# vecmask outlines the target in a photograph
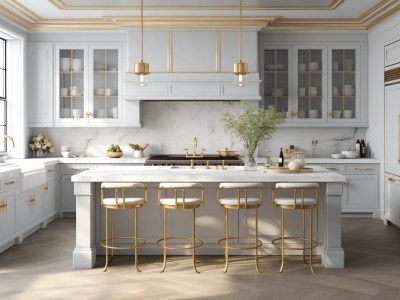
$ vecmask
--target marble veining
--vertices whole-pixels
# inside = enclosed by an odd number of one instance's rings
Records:
[[[145,155],[157,153],[183,153],[183,148],[188,147],[192,150],[194,137],[198,137],[198,148],[206,147],[206,153],[213,154],[218,150],[223,149],[227,147],[237,151],[241,154],[245,153],[242,142],[225,131],[221,121],[222,115],[226,112],[237,114],[241,111],[240,102],[236,101],[142,101],[141,110],[142,128],[32,128],[32,135],[42,133],[49,137],[55,146],[55,151],[50,156],[60,156],[60,145],[68,145],[75,154],[84,154],[88,156],[105,156],[109,144],[119,144],[124,152],[124,157],[133,157],[133,151],[128,145],[129,143],[150,144],[149,148],[145,150]],[[332,153],[336,153],[354,146],[356,139],[365,139],[366,133],[365,128],[279,128],[275,133],[272,139],[265,143],[260,144],[258,151],[258,157],[264,157],[267,150],[271,150],[273,157],[278,155],[280,147],[287,148],[292,144],[298,149],[304,151],[306,157],[310,157],[312,152],[311,140],[318,140],[316,154],[320,157],[328,157]]]

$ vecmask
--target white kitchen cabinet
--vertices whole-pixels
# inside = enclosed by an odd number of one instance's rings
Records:
[[[390,44],[385,46],[385,68],[389,68],[388,69],[396,67],[397,66],[395,65],[400,63],[400,40],[398,41],[396,41]]]
[[[118,44],[92,45],[68,44],[55,44],[56,101],[55,118],[56,126],[123,126],[123,120],[128,118],[123,118],[123,107],[121,95],[122,87],[122,45]]]
[[[380,168],[379,164],[374,163],[368,164],[364,163],[356,164],[341,164],[319,164],[318,165],[326,168],[331,171],[339,173],[345,176],[346,180],[343,184],[342,213],[371,213],[375,218],[379,217],[379,176]]]
[[[18,211],[18,223],[23,229],[22,236],[24,236],[24,232],[28,231],[37,224],[35,224],[40,218],[43,211],[44,185],[39,186],[29,190],[22,193],[19,200]]]
[[[393,174],[400,174],[400,139],[399,135],[400,129],[400,84],[385,86],[385,172]]]
[[[400,209],[400,176],[394,176],[390,174],[386,174],[385,177],[385,221],[389,221],[397,226],[400,226],[400,213],[399,215]]]
[[[367,83],[366,70],[366,45],[360,44],[261,44],[261,58],[260,56],[262,80],[262,94],[264,106],[272,106],[285,117],[286,121],[282,126],[287,127],[297,126],[306,127],[320,126],[339,127],[367,126],[367,95],[362,88]]]
[[[43,211],[44,216],[46,219],[49,218],[53,218],[58,212],[58,191],[57,184],[58,186],[58,181],[57,166],[51,166],[46,168],[47,174],[47,182],[44,188]]]
[[[54,94],[53,55],[53,44],[49,43],[30,43],[28,46],[28,107],[28,125],[31,127],[54,127]]]
[[[16,207],[18,195],[18,181],[17,176],[1,178],[0,193],[0,251],[14,244],[14,236],[17,230],[17,224]]]

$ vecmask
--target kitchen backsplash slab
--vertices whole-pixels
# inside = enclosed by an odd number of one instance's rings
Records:
[[[206,147],[206,153],[214,154],[218,150],[229,148],[243,153],[243,143],[236,138],[225,132],[221,117],[226,112],[239,114],[241,110],[239,101],[144,101],[141,105],[141,112],[142,128],[32,128],[32,135],[41,133],[47,136],[53,142],[55,149],[51,156],[60,156],[60,145],[69,145],[73,154],[84,154],[88,156],[105,156],[109,144],[117,144],[121,146],[125,156],[133,156],[133,150],[127,145],[131,143],[140,144],[149,143],[150,145],[144,152],[145,156],[154,153],[183,153],[183,148],[189,147],[189,152],[193,152],[193,140],[196,136],[198,140],[198,150]],[[304,151],[306,157],[310,157],[312,152],[311,140],[318,140],[316,154],[320,157],[326,157],[333,153],[337,153],[350,147],[354,146],[356,139],[365,139],[366,133],[366,128],[279,128],[275,133],[272,139],[260,145],[258,151],[258,156],[265,156],[268,149],[277,157],[280,147],[287,148],[292,144],[297,148]]]

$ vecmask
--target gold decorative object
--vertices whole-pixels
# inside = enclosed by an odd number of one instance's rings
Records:
[[[263,170],[261,170],[265,173],[274,174],[285,174],[302,173],[312,173],[314,169],[310,168],[302,168],[295,170],[291,170],[287,167],[272,167],[270,168],[263,168]]]
[[[239,62],[235,63],[234,66],[234,73],[233,71],[234,77],[234,84],[240,87],[246,85],[247,81],[248,68],[248,64],[242,61],[242,1],[244,0],[240,0],[240,28],[239,49],[239,54],[240,58]]]
[[[107,156],[111,158],[120,158],[123,154],[123,152],[122,151],[118,152],[107,151]]]
[[[143,41],[143,0],[141,0],[141,60],[140,62],[135,64],[134,69],[134,74],[137,75],[136,82],[138,86],[144,86],[148,84],[148,78],[149,77],[145,76],[150,74],[149,69],[149,64],[143,61],[143,46],[144,48]]]
[[[204,154],[203,153],[204,150],[206,150],[205,148],[201,148],[201,153],[198,154],[196,151],[197,149],[197,139],[195,136],[194,141],[193,153],[188,153],[188,148],[184,148],[185,154],[187,159],[188,158],[203,158]]]

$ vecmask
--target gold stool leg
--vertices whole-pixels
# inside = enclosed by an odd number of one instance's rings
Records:
[[[284,262],[284,228],[284,210],[285,209],[281,208],[281,266],[279,272],[281,273],[283,272]]]
[[[164,240],[163,243],[163,264],[162,268],[161,273],[165,271],[166,265],[166,246],[167,248],[166,241],[166,209],[164,206],[163,213],[163,236]]]
[[[302,251],[302,255],[303,261],[305,263],[308,263],[306,262],[305,253],[305,209],[302,209],[302,249],[303,247]]]
[[[311,207],[310,212],[310,235],[309,239],[310,247],[310,268],[312,273],[315,274],[313,267],[313,250],[312,246],[313,242],[313,238],[312,221],[312,211],[313,209]]]
[[[105,229],[106,233],[105,240],[105,245],[106,245],[105,249],[106,253],[105,262],[105,266],[103,270],[103,272],[107,271],[108,263],[108,210],[109,209],[105,208],[106,213],[105,215],[106,221],[105,219],[106,224]]]
[[[141,270],[138,266],[138,246],[137,248],[138,242],[138,237],[137,239],[138,233],[137,229],[138,223],[138,219],[137,208],[134,208],[134,219],[135,217],[134,226],[134,247],[135,245],[134,251],[135,259],[134,257],[135,263],[135,267],[138,272],[141,272]]]
[[[228,211],[225,207],[225,264],[224,273],[226,273],[228,269],[229,256],[228,247]]]
[[[112,209],[111,212],[111,219],[112,217],[111,224],[111,245],[112,243],[111,256],[110,261],[111,263],[114,257],[114,209]]]
[[[258,251],[258,208],[256,208],[256,222],[255,226],[256,232],[255,247],[255,262],[256,270],[260,273],[262,273],[259,268]]]
[[[197,270],[196,265],[195,255],[196,247],[195,249],[196,241],[195,224],[195,208],[193,208],[192,211],[192,233],[193,245],[192,254],[193,264],[193,268],[196,273],[201,273]]]

